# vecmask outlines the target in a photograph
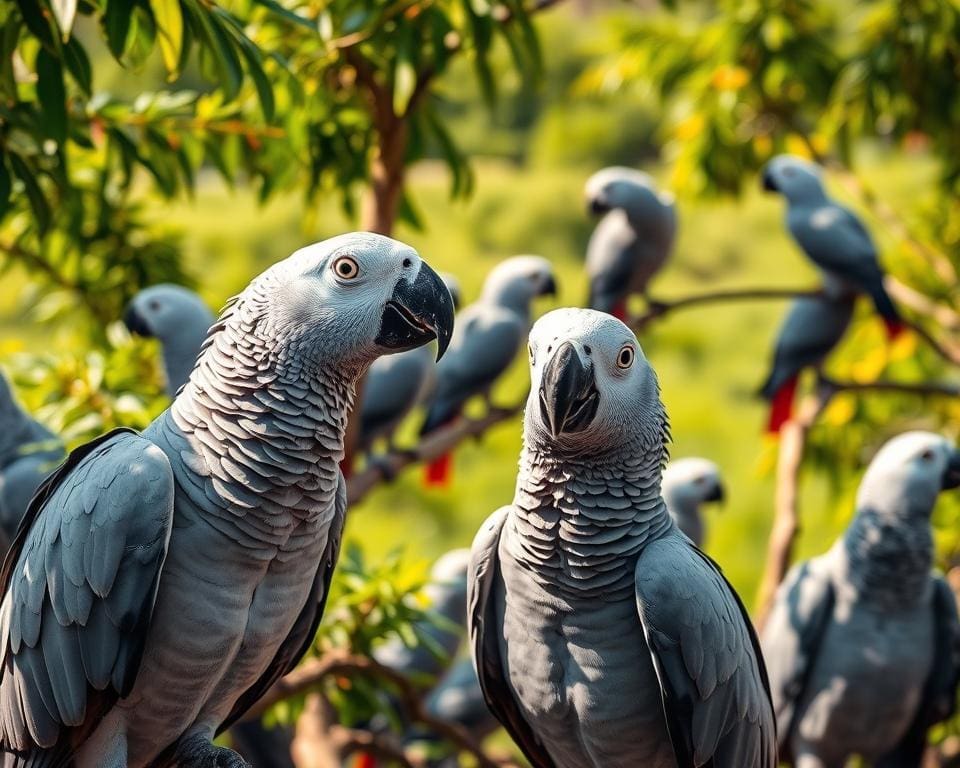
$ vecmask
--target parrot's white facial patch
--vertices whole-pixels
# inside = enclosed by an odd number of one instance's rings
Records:
[[[590,210],[597,215],[613,209],[630,209],[646,196],[652,195],[659,198],[663,204],[670,204],[672,196],[657,195],[652,177],[645,173],[628,167],[614,166],[599,170],[589,178],[585,186],[585,197]]]
[[[152,336],[163,340],[181,331],[185,315],[197,312],[208,314],[209,311],[198,296],[190,290],[176,284],[159,284],[140,291],[130,303],[126,311],[124,320],[131,330],[145,336]]]
[[[821,168],[817,165],[800,157],[789,155],[778,155],[769,161],[763,170],[763,185],[766,190],[778,192],[793,200],[801,200],[805,198],[822,195]]]
[[[601,443],[621,444],[632,439],[640,431],[661,436],[664,418],[656,377],[631,330],[619,320],[605,313],[583,309],[561,309],[545,314],[531,329],[529,344],[532,392],[527,409],[528,434],[531,428],[543,439],[568,449],[586,448]]]
[[[912,431],[900,435],[888,441],[880,450],[869,465],[860,487],[860,495],[864,503],[868,505],[877,501],[901,498],[907,502],[907,507],[929,512],[938,494],[943,490],[957,487],[960,482],[960,454],[952,442],[938,434],[920,431]]]

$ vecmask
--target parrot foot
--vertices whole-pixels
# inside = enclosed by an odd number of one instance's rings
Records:
[[[227,748],[215,746],[203,734],[197,734],[180,741],[175,752],[176,765],[180,768],[254,768],[237,753]]]

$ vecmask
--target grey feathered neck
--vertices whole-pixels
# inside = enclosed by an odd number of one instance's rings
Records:
[[[857,591],[860,598],[876,604],[885,611],[897,610],[914,605],[929,589],[934,553],[933,539],[928,519],[899,519],[883,513],[872,507],[861,507],[839,544],[846,555],[847,578]]]
[[[178,481],[194,503],[230,535],[245,541],[281,544],[302,521],[312,521],[318,511],[329,510],[337,488],[346,422],[354,397],[354,382],[359,370],[329,370],[318,356],[282,340],[282,330],[267,325],[255,308],[242,299],[231,305],[211,331],[192,376],[174,403],[147,432],[164,448],[174,463],[190,468],[188,473],[177,472]]]
[[[658,538],[673,526],[660,493],[661,474],[666,457],[664,434],[639,436],[634,441],[603,453],[573,458],[554,454],[549,449],[525,445],[520,458],[520,471],[514,500],[515,528],[523,551],[516,554],[519,561],[529,566],[533,578],[573,595],[611,600],[632,596],[634,588],[634,569],[637,558],[647,543]]]

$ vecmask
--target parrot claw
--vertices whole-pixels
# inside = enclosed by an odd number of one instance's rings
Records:
[[[247,763],[239,754],[227,748],[214,746],[204,735],[196,734],[183,740],[178,744],[175,755],[176,764],[180,768],[254,768],[251,764]]]

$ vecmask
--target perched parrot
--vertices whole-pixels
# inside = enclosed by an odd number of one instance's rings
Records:
[[[770,403],[767,432],[778,433],[785,422],[791,418],[794,399],[801,371],[811,367],[818,369],[832,350],[839,344],[846,332],[853,316],[856,294],[842,288],[819,297],[798,297],[792,303],[779,331],[770,372],[759,394]]]
[[[217,319],[199,296],[189,289],[175,284],[159,284],[140,291],[131,301],[124,314],[124,322],[130,331],[139,335],[158,339],[162,346],[162,354],[168,393],[172,398],[190,376],[209,329]]]
[[[775,768],[777,761],[773,709],[759,644],[739,598],[714,563],[683,535],[669,516],[660,488],[669,430],[656,376],[628,327],[612,316],[590,310],[562,309],[543,316],[530,331],[531,392],[525,413],[524,442],[513,504],[500,509],[482,526],[473,544],[468,583],[468,625],[471,647],[485,700],[535,768],[606,768],[610,766],[748,768]]]
[[[702,547],[704,539],[704,527],[701,508],[704,503],[724,501],[725,492],[720,471],[716,464],[704,458],[684,458],[671,461],[664,470],[661,487],[667,510],[681,531],[689,537],[698,547]]]
[[[483,395],[489,404],[490,391],[497,380],[509,367],[523,346],[531,321],[531,304],[535,298],[546,295],[556,295],[557,288],[552,265],[542,257],[526,255],[509,258],[497,265],[486,278],[480,298],[461,312],[448,354],[437,367],[437,381],[420,435],[427,435],[454,420],[460,413],[467,400],[476,395]],[[451,457],[448,453],[425,468],[427,485],[445,485],[449,480]]]
[[[791,234],[809,259],[824,273],[854,291],[870,296],[885,324],[891,339],[903,330],[902,321],[883,284],[884,274],[878,261],[876,249],[866,228],[853,212],[829,198],[822,185],[819,166],[794,156],[780,155],[770,160],[764,169],[762,178],[764,190],[781,193],[787,200],[786,224]]]
[[[431,396],[436,383],[436,364],[431,346],[423,346],[400,354],[381,357],[371,365],[364,382],[360,413],[361,424],[358,448],[369,454],[375,441],[380,438],[385,439],[390,450],[396,450],[393,443],[395,430],[412,410]],[[450,292],[454,308],[459,308],[460,292],[456,279],[447,274],[441,274],[441,278]]]
[[[960,671],[960,627],[954,595],[945,580],[932,572],[934,549],[930,517],[940,491],[960,486],[960,453],[949,441],[933,433],[909,432],[887,442],[868,467],[858,490],[854,520],[827,553],[794,566],[781,586],[762,635],[778,722],[781,759],[798,768],[843,768],[852,755],[860,755],[876,768],[905,768],[920,766],[930,727],[949,718],[954,710]]]
[[[387,237],[364,233],[343,235],[302,249],[257,277],[226,309],[212,328],[194,370],[172,404],[142,433],[118,429],[74,451],[35,496],[0,574],[3,598],[0,608],[0,744],[7,766],[99,768],[178,766],[182,768],[240,768],[247,764],[234,752],[211,743],[214,736],[237,720],[278,678],[292,668],[312,642],[336,561],[346,508],[345,484],[338,468],[354,384],[376,357],[438,340],[441,356],[452,334],[453,310],[446,286],[413,249]]]
[[[585,193],[589,210],[593,215],[602,215],[590,239],[587,251],[586,268],[590,286],[589,304],[591,308],[610,313],[624,321],[627,316],[627,300],[632,293],[646,294],[649,281],[665,264],[671,253],[677,230],[677,214],[673,194],[658,192],[651,177],[642,172],[623,167],[609,167],[597,172],[587,181]]]
[[[65,454],[62,442],[49,430],[25,412],[15,399],[9,381],[0,371],[0,535],[5,540],[1,549],[5,551],[14,537],[21,519],[32,497],[43,480],[63,459]]]

